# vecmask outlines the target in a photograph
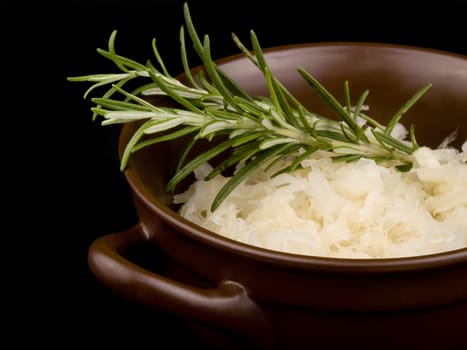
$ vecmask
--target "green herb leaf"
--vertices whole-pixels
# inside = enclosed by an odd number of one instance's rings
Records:
[[[273,176],[299,169],[303,160],[320,150],[328,152],[333,161],[352,162],[364,157],[382,163],[386,162],[400,171],[408,171],[412,165],[410,155],[419,147],[416,141],[414,126],[410,127],[410,142],[400,140],[392,136],[392,131],[403,116],[430,88],[432,84],[427,84],[414,94],[394,115],[386,126],[362,111],[369,91],[365,90],[353,106],[351,98],[349,81],[344,82],[344,104],[340,103],[311,73],[297,66],[297,71],[313,90],[334,112],[336,119],[319,115],[307,109],[278,79],[268,65],[267,58],[254,31],[250,31],[251,51],[234,33],[231,37],[239,49],[263,75],[268,90],[265,96],[251,96],[231,77],[222,70],[211,56],[211,44],[208,34],[201,40],[194,26],[187,3],[182,7],[186,26],[181,26],[179,35],[181,56],[185,79],[178,79],[170,75],[159,52],[155,38],[151,42],[154,58],[158,68],[149,59],[143,64],[117,54],[115,44],[117,31],[113,31],[110,36],[107,50],[97,49],[98,54],[113,62],[119,71],[102,74],[94,74],[66,78],[72,82],[87,82],[92,84],[84,93],[84,98],[102,88],[107,88],[102,96],[91,98],[95,105],[91,107],[93,121],[99,116],[103,117],[102,125],[139,122],[139,126],[127,143],[121,159],[121,171],[125,170],[132,153],[154,144],[169,141],[192,135],[181,150],[172,175],[166,186],[167,191],[173,192],[176,186],[199,166],[221,155],[223,159],[206,178],[211,179],[230,167],[242,164],[216,196],[211,208],[213,212],[233,190],[254,171],[262,168],[267,171],[280,161],[286,163]],[[189,66],[185,29],[195,52],[203,64],[193,71]],[[190,155],[196,143],[202,139],[213,143],[212,147],[190,159]],[[175,107],[150,102],[150,96],[164,96],[175,102]],[[125,87],[131,81],[135,87],[129,92]]]

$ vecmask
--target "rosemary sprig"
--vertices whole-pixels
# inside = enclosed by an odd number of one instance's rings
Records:
[[[319,150],[328,151],[334,161],[355,161],[362,157],[369,158],[381,163],[386,162],[405,172],[411,167],[410,154],[418,148],[413,127],[410,132],[410,143],[397,139],[391,135],[394,127],[411,107],[432,85],[428,84],[414,94],[395,114],[386,127],[361,111],[369,91],[363,93],[352,110],[349,82],[344,85],[345,105],[341,104],[322,84],[303,68],[297,67],[297,71],[310,86],[336,114],[336,120],[315,113],[305,108],[272,73],[254,31],[250,31],[251,51],[233,34],[233,40],[250,61],[263,73],[270,96],[252,97],[220,68],[212,58],[209,36],[199,37],[193,24],[188,6],[185,2],[184,9],[185,24],[194,49],[201,60],[204,70],[194,77],[189,65],[185,37],[185,27],[181,25],[180,36],[182,62],[188,83],[184,83],[168,73],[154,39],[152,45],[158,68],[149,60],[142,64],[117,54],[115,48],[116,30],[111,33],[107,50],[97,49],[98,54],[112,61],[121,72],[70,77],[68,81],[93,83],[84,94],[85,99],[94,89],[104,86],[110,87],[101,97],[93,97],[93,120],[98,116],[103,117],[102,125],[119,124],[138,121],[143,121],[127,144],[121,159],[121,170],[124,171],[132,153],[155,143],[168,141],[190,134],[194,136],[181,154],[175,171],[167,186],[167,191],[174,191],[177,184],[202,164],[221,154],[226,158],[208,174],[207,179],[214,177],[227,168],[241,162],[246,164],[233,175],[217,195],[212,204],[211,211],[215,210],[240,182],[256,169],[269,166],[287,157],[288,163],[272,176],[298,169],[302,160]],[[202,139],[213,141],[221,136],[225,137],[209,150],[188,161],[188,155],[195,143]],[[165,95],[174,100],[178,107],[150,104],[147,99],[148,95]],[[126,91],[123,86],[136,79],[145,81],[132,91]]]

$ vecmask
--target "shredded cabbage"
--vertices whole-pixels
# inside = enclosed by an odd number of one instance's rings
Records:
[[[273,168],[267,174],[261,168],[237,187],[215,212],[209,211],[212,200],[228,177],[218,176],[209,181],[202,180],[212,167],[206,163],[195,171],[196,180],[187,191],[174,196],[174,202],[181,205],[179,213],[187,219],[225,237],[262,248],[303,255],[345,258],[381,258],[415,256],[459,249],[467,246],[467,146],[465,141],[460,151],[449,147],[438,149],[422,147],[413,153],[414,166],[409,172],[401,172],[368,159],[347,163],[333,162],[324,153],[316,152],[313,157],[302,162],[302,169],[270,178]]]

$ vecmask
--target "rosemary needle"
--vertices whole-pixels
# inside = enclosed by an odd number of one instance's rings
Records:
[[[132,153],[155,143],[168,141],[187,135],[193,136],[180,156],[175,172],[167,184],[167,191],[174,191],[177,184],[202,164],[222,154],[226,159],[215,167],[207,177],[211,178],[231,166],[243,161],[246,165],[235,173],[218,193],[212,204],[211,211],[215,210],[240,182],[256,169],[270,165],[280,159],[290,159],[289,164],[274,174],[289,172],[299,168],[301,160],[319,150],[328,151],[332,160],[351,162],[363,157],[394,166],[404,172],[411,168],[410,154],[418,148],[413,127],[410,132],[411,142],[401,141],[391,135],[393,129],[403,116],[424,94],[432,86],[428,83],[415,93],[396,113],[386,127],[361,111],[369,91],[365,91],[360,97],[352,110],[349,81],[344,84],[345,102],[344,106],[316,79],[304,69],[297,67],[297,71],[310,86],[335,113],[336,120],[319,115],[305,108],[271,72],[255,32],[250,30],[250,39],[253,48],[250,52],[237,36],[233,34],[233,40],[250,61],[261,71],[267,84],[269,95],[253,98],[219,67],[212,58],[209,36],[199,37],[192,20],[187,3],[183,7],[186,28],[181,26],[180,38],[182,62],[188,83],[184,83],[170,75],[165,66],[154,39],[152,46],[158,68],[150,61],[143,64],[117,54],[115,49],[116,31],[112,31],[108,44],[108,50],[98,49],[99,54],[115,63],[119,73],[95,74],[67,78],[69,81],[94,83],[84,93],[85,98],[98,87],[109,86],[103,96],[93,98],[93,119],[100,115],[103,125],[144,121],[127,144],[121,162],[121,171],[125,169]],[[205,69],[195,79],[188,63],[185,30],[187,30],[193,46]],[[192,159],[187,156],[198,140],[219,140],[220,135],[224,137],[210,149]],[[165,95],[174,100],[179,107],[157,106],[148,102],[148,95]],[[137,79],[144,81],[132,92],[124,89],[126,83]]]

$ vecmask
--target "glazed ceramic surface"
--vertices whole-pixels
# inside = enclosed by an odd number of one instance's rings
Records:
[[[193,224],[178,215],[170,194],[164,191],[171,169],[184,140],[162,143],[134,153],[125,174],[133,195],[140,221],[126,231],[105,235],[94,242],[89,251],[89,266],[98,279],[117,293],[157,310],[164,310],[184,318],[209,338],[227,348],[242,348],[249,347],[273,349],[298,348],[334,348],[345,345],[376,349],[424,345],[428,348],[467,347],[465,328],[467,321],[467,249],[410,258],[367,260],[338,259],[294,255],[258,248],[227,239]],[[323,43],[277,47],[266,50],[266,58],[273,72],[286,87],[310,109],[326,115],[331,113],[296,71],[297,66],[304,68],[313,75],[342,102],[344,81],[349,80],[352,94],[356,98],[366,89],[371,90],[366,102],[371,107],[371,115],[385,123],[408,98],[427,83],[432,83],[432,88],[404,117],[404,123],[416,125],[418,143],[436,147],[452,130],[459,129],[458,146],[467,138],[467,57],[428,49],[371,43]],[[222,68],[253,95],[263,95],[267,92],[264,80],[254,66],[243,56],[237,55],[218,61]],[[152,246],[155,250],[154,260],[164,261],[164,273],[156,272],[132,262],[127,253],[138,246]],[[123,127],[120,139],[120,153],[137,126],[129,123]],[[182,191],[194,179],[188,178],[176,191]]]

